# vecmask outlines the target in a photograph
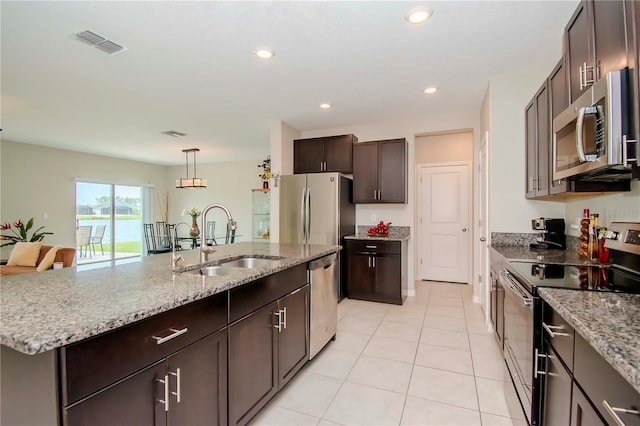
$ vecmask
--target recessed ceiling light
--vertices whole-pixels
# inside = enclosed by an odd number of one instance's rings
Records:
[[[324,102],[324,103],[319,104],[320,108],[325,109],[329,109],[333,106],[332,105],[331,103]]]
[[[433,11],[427,7],[422,6],[411,9],[405,16],[405,19],[409,22],[413,24],[421,24],[429,20],[433,13]]]
[[[271,49],[267,48],[259,48],[253,51],[256,56],[262,59],[270,59],[276,54]]]
[[[424,89],[424,93],[428,94],[432,94],[438,91],[438,88],[434,86],[431,86]]]

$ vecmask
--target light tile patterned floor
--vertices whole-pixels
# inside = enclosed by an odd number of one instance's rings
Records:
[[[481,308],[471,300],[472,287],[464,284],[416,282],[416,297],[408,298],[404,305],[400,306],[345,299],[338,306],[338,331],[336,341],[332,342],[293,379],[252,421],[252,425],[510,425],[521,423],[509,417],[503,389],[503,360],[494,335],[487,330]]]

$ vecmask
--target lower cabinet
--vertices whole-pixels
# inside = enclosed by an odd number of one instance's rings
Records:
[[[309,358],[309,285],[304,286],[244,317],[229,326],[229,411],[229,425],[244,425],[290,380]]]
[[[347,252],[347,292],[349,298],[398,304],[403,304],[403,290],[406,291],[406,254],[403,250],[407,243],[403,241],[388,241],[346,240]]]
[[[223,425],[227,423],[227,330],[223,329],[204,338],[160,361],[65,409],[64,425],[179,425],[190,424]]]
[[[545,359],[544,383],[542,394],[542,425],[552,426],[561,425],[604,425],[611,424],[640,425],[640,394],[583,338],[552,308],[545,303],[543,316],[544,332],[544,353],[539,357]]]

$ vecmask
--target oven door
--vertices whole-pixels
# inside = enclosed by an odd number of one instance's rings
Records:
[[[534,390],[533,383],[534,328],[534,312],[535,298],[507,271],[502,271],[499,278],[501,286],[504,287],[504,357],[523,411],[530,425],[535,423],[538,418],[532,419]],[[512,417],[521,417],[513,414]]]

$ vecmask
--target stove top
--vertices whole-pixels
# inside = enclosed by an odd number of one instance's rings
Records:
[[[640,293],[640,223],[620,222],[613,222],[610,226],[606,236],[605,247],[611,251],[611,265],[573,266],[540,262],[536,263],[515,261],[510,261],[506,269],[526,280],[522,283],[533,295],[537,294],[537,289],[541,287],[548,287],[581,290],[604,291],[611,291],[629,293]]]

